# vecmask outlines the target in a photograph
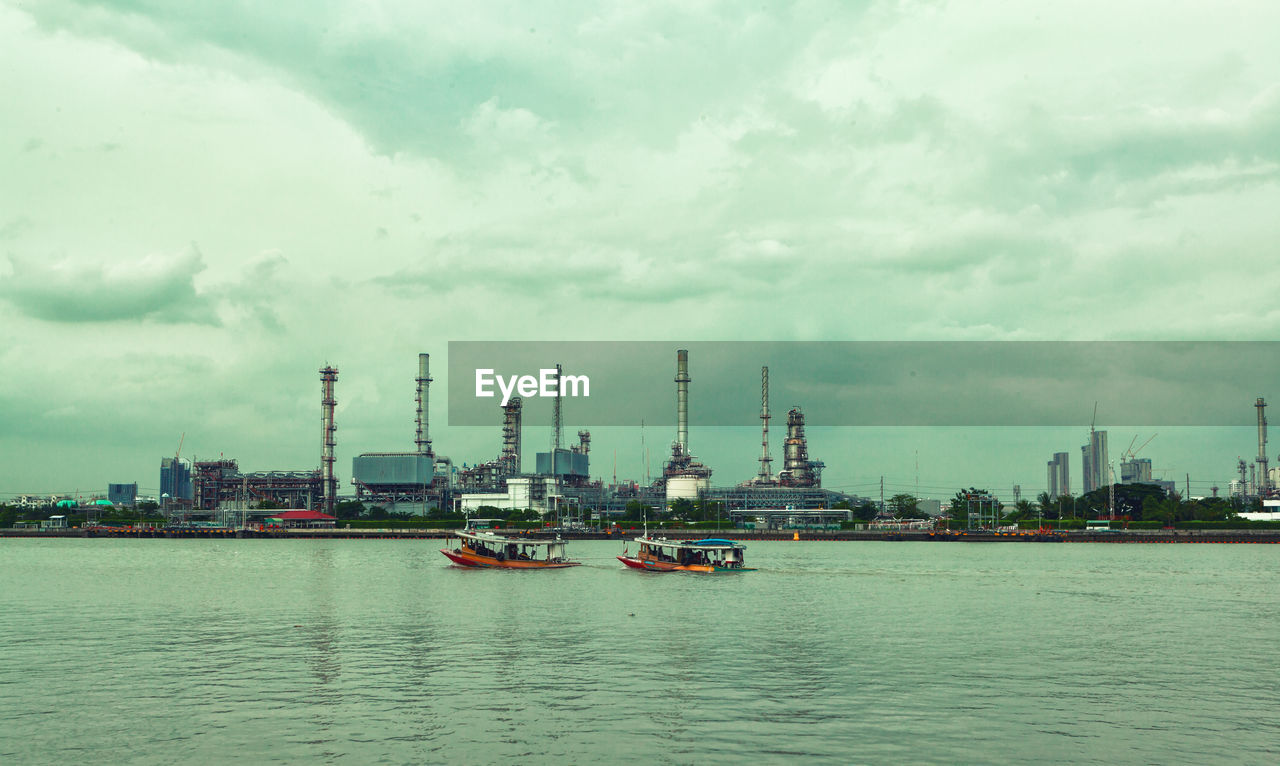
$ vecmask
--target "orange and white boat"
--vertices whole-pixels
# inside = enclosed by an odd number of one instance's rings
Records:
[[[627,567],[656,572],[677,571],[713,573],[756,571],[744,566],[744,544],[722,539],[706,539],[694,541],[676,541],[663,538],[653,538],[646,536],[633,539],[640,546],[636,556],[624,555],[616,557]]]
[[[565,541],[558,539],[532,539],[508,537],[486,531],[461,530],[456,533],[459,539],[458,546],[452,549],[441,549],[441,553],[458,565],[469,567],[521,569],[542,569],[578,566],[580,562],[567,560]]]

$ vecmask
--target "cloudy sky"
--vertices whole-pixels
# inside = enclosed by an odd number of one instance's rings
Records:
[[[497,429],[444,427],[445,354],[450,340],[716,340],[1275,340],[1280,232],[1280,6],[1270,2],[805,2],[748,9],[739,2],[606,3],[247,2],[0,0],[0,450],[0,494],[100,490],[114,480],[158,486],[158,461],[183,443],[183,457],[236,457],[247,470],[313,468],[320,462],[319,367],[338,366],[338,468],[345,481],[355,453],[410,448],[416,353],[433,354],[433,441],[459,463],[496,455]],[[1049,453],[1070,450],[1076,477],[1084,429],[843,429],[815,429],[810,452],[828,462],[828,485],[911,484],[918,455],[922,485],[1043,488]],[[1222,483],[1255,447],[1250,399],[1236,429],[1165,430],[1144,453],[1181,482]],[[695,432],[692,446],[726,484],[752,475],[759,439],[748,413],[745,428]],[[596,472],[642,473],[637,428],[596,434]],[[1100,392],[1099,421],[1123,423]],[[1115,430],[1113,453],[1137,431]],[[660,448],[672,439],[666,431],[645,436]]]

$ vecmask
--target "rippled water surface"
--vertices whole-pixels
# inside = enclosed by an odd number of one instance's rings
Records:
[[[0,763],[201,763],[222,761],[388,763],[591,763],[614,759],[663,763],[1061,763],[1280,763],[1277,641],[1280,624],[1280,546],[766,542],[749,545],[748,562],[762,571],[718,576],[635,572],[615,561],[619,542],[575,542],[569,549],[585,566],[555,571],[478,571],[450,567],[435,541],[0,540]]]

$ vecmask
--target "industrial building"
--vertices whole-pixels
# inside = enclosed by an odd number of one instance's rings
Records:
[[[194,465],[194,510],[213,512],[221,509],[255,505],[267,501],[288,508],[321,510],[325,501],[326,476],[320,469],[308,471],[283,471],[241,472],[235,459],[220,459],[211,461],[197,461]]]
[[[697,461],[688,450],[688,387],[691,380],[688,370],[688,351],[680,348],[677,352],[677,370],[675,381],[677,388],[677,436],[672,445],[671,456],[664,467],[663,475],[659,480],[665,491],[665,500],[667,504],[679,499],[695,499],[705,494],[710,487],[711,469]]]
[[[452,462],[448,457],[435,455],[429,433],[429,387],[432,380],[429,369],[429,354],[420,352],[416,385],[415,451],[411,452],[367,452],[353,458],[352,482],[356,488],[356,500],[375,503],[393,510],[397,505],[449,508],[452,471]]]

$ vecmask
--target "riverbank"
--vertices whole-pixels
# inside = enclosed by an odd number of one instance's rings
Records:
[[[1176,530],[1145,530],[1076,531],[1047,533],[1031,532],[995,532],[979,531],[957,532],[918,530],[891,531],[881,530],[721,530],[713,534],[717,537],[741,541],[787,540],[804,541],[875,541],[1037,543],[1121,543],[1125,544],[1190,543],[1280,543],[1280,530]],[[44,530],[28,529],[0,529],[0,538],[201,539],[447,539],[453,536],[452,530],[430,529],[248,529],[137,527],[97,527]],[[628,530],[612,534],[580,530],[565,530],[558,534],[566,540],[624,540],[640,535],[642,530]],[[703,539],[710,533],[703,531],[654,529],[652,534],[673,539]],[[543,531],[513,533],[546,536]]]

